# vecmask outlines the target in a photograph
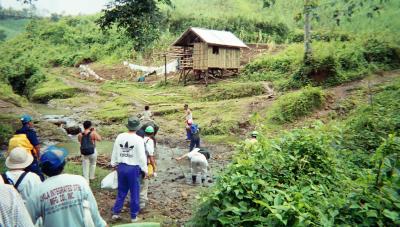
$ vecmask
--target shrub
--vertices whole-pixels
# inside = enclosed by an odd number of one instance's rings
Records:
[[[206,126],[208,127],[201,128],[201,131],[200,131],[202,135],[225,135],[230,133],[234,133],[239,131],[239,127],[237,122],[233,120],[229,121],[224,121],[221,119],[218,118],[213,120]]]
[[[398,100],[400,96],[400,80],[396,80],[395,82],[389,85],[383,86],[377,88],[377,93],[373,94],[372,105],[364,105],[357,110],[357,117],[352,117],[347,120],[347,126],[345,132],[346,137],[345,142],[346,147],[351,150],[362,150],[368,152],[372,152],[377,149],[381,143],[383,137],[384,139],[390,133],[400,132],[400,117],[398,113],[400,112],[400,104]]]
[[[326,134],[306,129],[301,129],[286,134],[280,139],[269,141],[261,141],[258,145],[250,147],[241,145],[237,154],[232,163],[224,172],[215,185],[212,192],[205,195],[195,215],[190,224],[194,226],[223,226],[227,225],[236,226],[284,226],[321,224],[322,225],[332,224],[331,217],[336,214],[330,214],[333,200],[331,198],[347,185],[339,184],[338,179],[344,178],[335,171],[336,167],[336,162],[331,145],[333,137]],[[335,201],[342,199],[338,195]]]
[[[12,103],[17,106],[22,106],[25,101],[23,98],[18,95],[15,94],[12,89],[10,85],[6,83],[0,82],[0,99],[8,102]]]
[[[364,56],[367,61],[367,62],[371,63],[386,64],[390,66],[397,67],[400,65],[400,56],[399,49],[392,46],[389,43],[372,38],[370,38],[365,41],[363,45],[364,47]]]
[[[335,31],[324,31],[318,30],[312,32],[312,40],[317,41],[322,41],[326,42],[335,41],[339,41],[343,42],[345,41],[349,41],[352,39],[348,33],[341,32]],[[291,32],[288,36],[288,41],[297,43],[304,42],[304,32],[302,31],[296,31],[298,30]]]
[[[3,145],[8,145],[8,141],[11,137],[13,134],[13,128],[8,125],[6,125],[0,124],[0,146]]]
[[[312,87],[307,87],[299,91],[294,93],[290,93],[282,96],[274,103],[270,110],[267,114],[269,119],[278,123],[282,123],[291,122],[301,117],[306,116],[311,113],[315,110],[320,108],[324,105],[325,101],[325,97],[323,92],[320,88]]]

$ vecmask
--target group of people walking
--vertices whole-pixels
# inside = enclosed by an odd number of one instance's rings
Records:
[[[22,126],[9,141],[9,148],[5,164],[8,169],[0,179],[0,198],[8,197],[0,200],[0,226],[54,226],[56,222],[58,226],[106,226],[107,224],[100,215],[95,198],[89,185],[90,181],[94,179],[97,159],[96,142],[103,140],[90,121],[83,122],[83,130],[78,136],[82,158],[82,176],[64,173],[68,151],[59,147],[51,146],[41,153],[39,140],[33,126],[32,116],[24,115],[21,119]],[[150,179],[156,175],[157,168],[155,159],[156,141],[155,136],[159,128],[152,119],[152,113],[147,105],[141,117],[129,117],[126,125],[127,131],[118,135],[115,140],[111,157],[111,166],[117,171],[118,181],[117,197],[112,210],[112,220],[118,220],[126,197],[130,191],[130,215],[132,223],[137,221],[140,210],[144,208],[148,200],[147,194]],[[190,141],[190,152],[174,159],[178,161],[186,157],[190,159],[193,185],[197,182],[197,175],[201,174],[201,183],[205,182],[208,166],[207,160],[210,156],[207,150],[200,148],[200,127],[194,123],[191,110],[185,104],[185,122],[187,140]]]
[[[32,116],[24,115],[21,119],[22,126],[9,141],[9,147],[5,164],[8,169],[2,176],[0,180],[0,226],[46,226],[95,226],[101,227],[108,226],[100,215],[95,198],[89,185],[88,180],[81,176],[64,173],[64,170],[68,153],[65,149],[53,146],[48,147],[44,152],[40,152],[39,140],[33,126]],[[102,138],[93,132],[91,138],[98,140]],[[89,177],[94,177],[94,170],[92,166],[93,174]],[[87,157],[83,157],[84,163]],[[84,127],[88,125],[85,121]],[[84,132],[80,139],[84,137]]]

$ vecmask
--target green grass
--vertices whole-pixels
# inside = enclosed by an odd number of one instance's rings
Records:
[[[324,93],[320,88],[311,87],[307,87],[297,92],[290,93],[280,96],[267,113],[267,117],[270,121],[282,124],[282,123],[291,122],[301,117],[306,116],[323,106],[325,102],[325,98]]]
[[[39,85],[34,91],[32,95],[31,96],[32,101],[43,103],[45,103],[52,99],[59,99],[68,98],[73,96],[77,94],[80,90],[79,88],[73,87],[65,84],[65,83],[61,78],[53,76],[48,76],[47,80]]]
[[[286,90],[295,88],[299,88],[307,84],[328,86],[337,85],[342,83],[359,79],[364,77],[371,73],[378,71],[394,69],[400,67],[400,48],[395,44],[369,37],[364,37],[364,39],[358,39],[349,41],[313,42],[313,57],[309,66],[305,66],[303,61],[304,49],[303,44],[291,44],[283,51],[275,55],[266,54],[247,64],[242,75],[242,81],[268,81],[272,83],[277,90]]]
[[[25,27],[28,23],[31,20],[27,19],[17,19],[19,20],[11,19],[3,19],[5,20],[0,20],[0,30],[4,30],[7,36],[6,39],[11,39],[16,36],[20,34],[25,31]]]
[[[212,85],[206,88],[203,96],[203,100],[208,101],[214,101],[231,99],[247,97],[261,95],[265,93],[265,89],[262,83],[253,83],[249,82],[243,83],[228,83]]]
[[[4,101],[12,103],[17,106],[22,106],[28,102],[24,98],[20,96],[15,94],[12,89],[11,86],[5,83],[1,83],[0,81],[0,99]]]

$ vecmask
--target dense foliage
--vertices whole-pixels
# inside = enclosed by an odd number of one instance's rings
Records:
[[[299,44],[290,46],[282,52],[276,55],[266,55],[246,65],[243,78],[255,81],[272,81],[278,88],[283,90],[291,88],[297,88],[309,83],[321,85],[336,85],[345,82],[361,78],[371,72],[396,68],[400,67],[400,48],[396,45],[370,38],[361,40],[349,41],[314,42],[314,48],[313,59],[310,65],[305,66],[303,60],[303,47]]]
[[[256,144],[241,144],[233,162],[224,172],[211,192],[204,196],[191,225],[196,226],[212,225],[217,226],[229,225],[234,226],[309,226],[357,225],[366,226],[392,226],[400,224],[400,187],[400,147],[399,128],[394,127],[377,130],[371,129],[369,133],[377,134],[376,143],[373,154],[367,151],[372,148],[367,145],[363,146],[362,141],[346,140],[347,136],[365,132],[365,128],[343,123],[334,123],[327,125],[317,122],[312,127],[293,130],[271,140],[262,139]],[[394,85],[385,86],[376,91],[376,106],[380,109],[362,108],[346,121],[355,122],[363,115],[368,117],[376,124],[382,124],[380,118],[373,118],[378,111],[387,121],[398,126],[398,117],[390,112],[400,112],[397,98],[400,91],[400,80]],[[352,150],[353,142],[359,146],[359,150]],[[380,111],[388,107],[389,111]],[[360,165],[361,161],[368,165]]]
[[[46,80],[46,68],[61,66],[79,66],[79,64],[92,62],[101,59],[111,61],[128,57],[131,53],[131,45],[132,41],[127,37],[118,33],[114,30],[102,34],[99,30],[94,22],[93,18],[87,17],[79,18],[69,17],[65,17],[55,22],[50,19],[33,20],[26,26],[26,32],[13,39],[5,41],[2,45],[0,52],[2,57],[0,64],[0,80],[9,82],[16,93],[30,97],[37,85]]]
[[[312,87],[307,87],[299,91],[283,95],[275,102],[267,114],[267,117],[271,120],[278,123],[282,123],[291,122],[301,117],[306,116],[318,109],[322,107],[325,101],[324,93],[320,88]]]

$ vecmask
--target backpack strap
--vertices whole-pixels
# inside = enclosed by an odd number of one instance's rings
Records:
[[[22,181],[28,173],[27,171],[24,171],[24,173],[22,173],[20,177],[18,179],[14,186],[16,190],[17,189],[18,191],[18,187]]]
[[[2,173],[1,175],[3,179],[5,185],[6,184],[10,184],[10,182],[6,174],[7,173]]]

